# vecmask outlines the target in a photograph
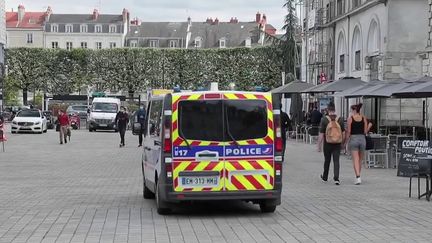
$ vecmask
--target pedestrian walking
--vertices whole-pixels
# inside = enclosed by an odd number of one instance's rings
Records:
[[[289,126],[290,128],[291,121],[287,113],[283,111],[282,110],[282,105],[280,106],[281,118],[281,129],[283,145],[283,152],[285,155],[286,143],[287,137],[287,133],[289,130]]]
[[[59,130],[58,128],[59,134],[60,144],[63,144],[63,140],[65,144],[67,143],[67,139],[68,131],[70,125],[70,121],[68,116],[67,113],[62,110],[59,110],[58,117],[58,122]]]
[[[124,147],[125,145],[125,135],[128,123],[129,123],[129,117],[126,111],[125,107],[121,106],[120,109],[120,110],[117,114],[115,119],[115,123],[119,132],[120,136],[120,147]]]
[[[318,112],[318,108],[315,106],[313,110],[310,115],[310,121],[312,126],[318,126],[320,123],[322,119],[323,115],[319,110]]]
[[[362,103],[361,103],[351,106],[351,115],[347,122],[347,137],[348,149],[351,153],[355,175],[355,184],[358,185],[362,184],[361,177],[361,173],[362,163],[364,155],[366,148],[366,137],[365,137],[372,125],[372,124],[369,125],[368,119],[361,114]]]
[[[331,160],[333,159],[334,176],[333,178],[336,185],[340,185],[339,173],[340,169],[340,162],[339,162],[341,150],[344,143],[344,131],[345,133],[344,123],[343,119],[336,114],[335,110],[335,106],[332,102],[327,106],[328,115],[322,118],[319,129],[318,150],[320,153],[322,148],[324,152],[324,170],[320,177],[325,183],[328,179],[329,169]]]
[[[144,107],[145,106],[140,106],[140,108],[137,114],[137,121],[140,125],[140,131],[138,137],[139,135],[139,143],[138,147],[142,147],[143,140],[143,136],[145,128],[146,111]]]

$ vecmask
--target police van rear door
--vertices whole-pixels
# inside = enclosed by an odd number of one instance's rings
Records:
[[[243,191],[272,190],[274,186],[274,128],[273,117],[272,98],[270,94],[243,94],[233,93],[224,95],[224,114],[226,134],[229,142],[225,147],[225,190],[230,191]]]

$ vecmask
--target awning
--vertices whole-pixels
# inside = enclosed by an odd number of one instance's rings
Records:
[[[347,77],[342,79],[327,83],[319,85],[309,89],[306,90],[302,93],[329,93],[340,92],[357,87],[367,84],[366,83],[360,79]]]
[[[271,91],[271,93],[278,94],[292,94],[301,93],[305,90],[310,88],[315,87],[315,85],[300,81],[297,80],[289,83],[283,86],[276,88]]]
[[[404,90],[408,87],[412,86],[414,82],[401,79],[400,80],[388,81],[384,81],[374,80],[369,82],[364,85],[354,88],[335,94],[336,97],[355,98],[361,97],[366,98],[388,98],[392,97],[393,93],[398,92],[396,91]]]
[[[335,93],[333,96],[336,97],[341,97],[352,98],[361,97],[357,95],[357,94],[364,89],[367,89],[372,88],[383,83],[383,81],[375,80],[373,80],[368,82],[363,85],[358,86],[344,91]]]
[[[426,76],[421,78],[414,82],[411,82],[409,86],[404,89],[399,90],[393,93],[392,96],[396,98],[427,98],[432,97],[432,77],[431,77]]]

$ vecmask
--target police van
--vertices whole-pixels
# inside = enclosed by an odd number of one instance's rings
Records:
[[[175,93],[150,98],[147,111],[144,147],[142,159],[143,185],[143,195],[145,199],[155,198],[158,214],[165,214],[170,213],[172,204],[187,201],[216,200],[242,200],[259,204],[261,212],[274,212],[277,205],[281,204],[283,145],[281,135],[279,101],[269,93],[224,91],[207,91],[205,92]]]

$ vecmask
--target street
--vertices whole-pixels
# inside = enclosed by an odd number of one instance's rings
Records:
[[[141,149],[137,148],[138,138],[127,132],[126,148],[119,148],[119,134],[107,132],[90,133],[85,130],[73,131],[70,143],[61,146],[58,142],[58,134],[51,129],[47,134],[9,134],[5,153],[0,152],[0,242],[293,242],[430,242],[432,235],[432,202],[417,199],[417,183],[413,183],[413,198],[408,198],[409,179],[396,177],[396,170],[387,169],[365,169],[362,174],[363,184],[359,186],[353,185],[354,175],[351,162],[343,156],[341,163],[341,186],[336,186],[330,181],[324,184],[319,177],[322,170],[322,155],[317,152],[315,146],[288,141],[286,161],[284,165],[284,185],[282,203],[273,214],[262,214],[258,206],[239,202],[216,202],[185,204],[176,209],[174,215],[162,216],[157,214],[154,200],[145,200],[142,196]]]

